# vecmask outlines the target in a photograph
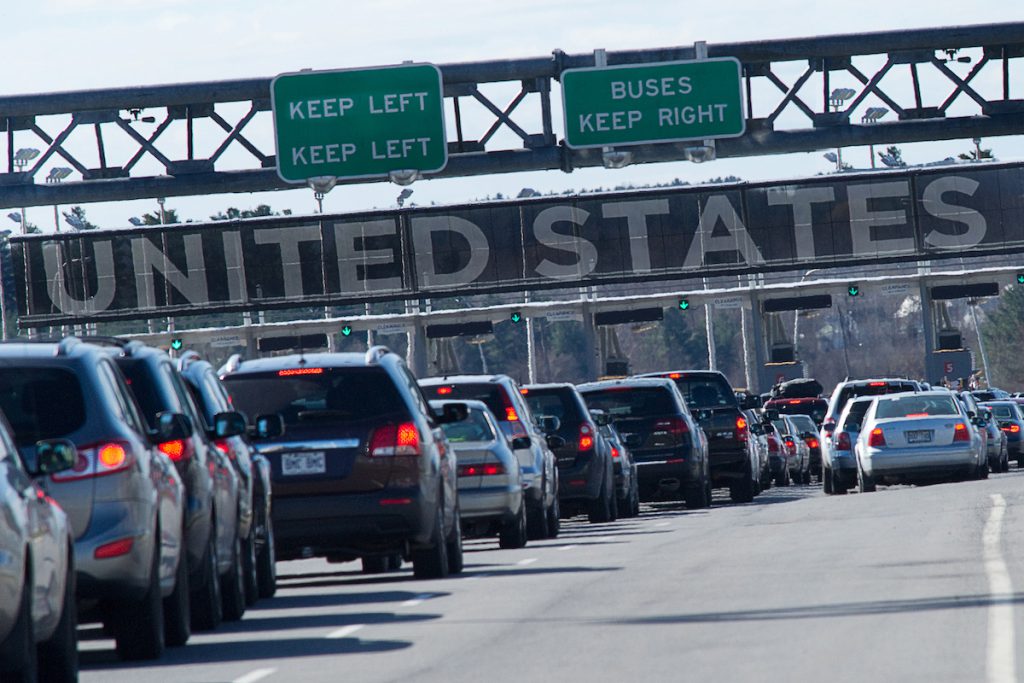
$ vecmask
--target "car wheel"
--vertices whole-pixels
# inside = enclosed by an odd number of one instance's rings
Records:
[[[597,523],[605,523],[611,521],[611,506],[606,477],[601,485],[598,496],[589,503],[588,510],[588,522],[592,524]]]
[[[609,499],[610,517],[609,521],[617,521],[619,517],[619,510],[618,499],[614,491],[614,485],[609,488]]]
[[[684,502],[687,509],[702,509],[710,506],[710,483],[706,478],[702,478],[702,481],[686,490],[684,493]]]
[[[202,570],[201,585],[194,588],[191,594],[191,623],[194,631],[208,631],[216,629],[223,622],[222,599],[216,547],[216,529],[211,526],[207,547],[202,560]]]
[[[551,505],[547,511],[546,520],[545,537],[553,539],[557,538],[560,532],[560,521],[561,517],[560,510],[560,502],[556,494]]]
[[[242,542],[242,559],[245,595],[245,601],[247,606],[251,606],[257,602],[259,598],[259,587],[257,565],[255,535],[255,527],[251,523],[249,534]]]
[[[639,517],[641,513],[640,496],[639,489],[639,485],[634,476],[633,491],[633,517]]]
[[[376,574],[388,572],[391,565],[391,556],[367,556],[361,558],[362,574]]]
[[[163,607],[164,613],[165,644],[169,646],[176,647],[185,645],[191,636],[191,620],[189,578],[186,550],[182,544],[176,572],[175,585],[171,594],[165,598]]]
[[[0,680],[36,683],[37,678],[37,659],[34,644],[31,593],[32,579],[33,574],[31,562],[26,562],[25,571],[25,579],[18,614],[12,630],[0,646]]]
[[[149,585],[144,596],[139,601],[115,603],[112,622],[118,657],[125,661],[158,659],[163,654],[165,645],[164,621],[159,572],[160,534],[156,533],[154,537],[155,545],[151,569]]]
[[[751,472],[745,468],[741,478],[732,482],[730,486],[730,498],[733,503],[747,503],[752,501],[754,497],[754,485]]]
[[[874,479],[865,473],[858,464],[858,491],[861,493],[876,492],[876,485]]]
[[[436,511],[434,524],[431,535],[431,541],[429,546],[425,548],[417,548],[412,551],[412,559],[415,577],[423,579],[438,579],[446,577],[449,573],[448,554],[444,536],[442,514],[439,503]]]
[[[527,543],[525,503],[521,503],[519,510],[514,520],[508,521],[503,525],[499,534],[499,547],[503,549],[515,549],[524,547]]]
[[[49,640],[38,645],[38,669],[40,682],[73,683],[78,680],[78,651],[75,572],[72,561],[74,549],[68,548],[68,564],[65,591],[62,603],[61,619]]]
[[[257,552],[256,561],[257,579],[260,599],[273,597],[276,592],[276,557],[274,545],[274,538],[272,522],[268,514],[265,521],[266,529],[266,537],[262,547]]]
[[[847,487],[842,477],[837,473],[831,471],[830,475],[832,491],[836,495],[845,495],[847,492]]]
[[[823,492],[827,495],[833,495],[834,493],[832,472],[831,468],[823,467],[822,474],[822,480]]]
[[[464,568],[464,557],[462,540],[461,519],[460,509],[457,506],[454,510],[454,521],[445,544],[447,553],[449,572],[451,574],[457,574],[462,572]]]
[[[231,563],[231,568],[222,579],[222,589],[223,613],[225,621],[237,621],[243,617],[246,607],[245,580],[243,564],[241,557],[242,549],[242,541],[236,536],[233,546],[233,559]]]

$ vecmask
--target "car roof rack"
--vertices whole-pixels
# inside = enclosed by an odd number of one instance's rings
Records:
[[[223,377],[223,375],[233,372],[239,369],[239,368],[245,360],[241,354],[237,353],[231,355],[218,370],[217,373],[219,377]]]
[[[202,361],[202,357],[195,350],[189,350],[182,353],[178,359],[177,364],[177,368],[179,372],[183,371],[191,364],[195,362]]]
[[[100,345],[104,345],[116,347],[121,349],[125,356],[131,356],[140,349],[145,347],[145,344],[137,340],[128,339],[121,337],[102,335],[84,335],[76,338],[83,342]]]
[[[392,353],[388,347],[382,345],[378,345],[370,348],[365,355],[365,362],[369,365],[376,365],[386,355]]]

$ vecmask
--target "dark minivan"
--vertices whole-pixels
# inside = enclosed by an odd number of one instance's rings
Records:
[[[711,506],[711,476],[709,468],[707,438],[691,414],[673,380],[658,378],[633,378],[601,381],[578,385],[579,390],[589,408],[603,411],[612,417],[616,426],[632,453],[637,465],[641,500],[652,500],[663,494],[681,494],[688,508],[702,508]]]

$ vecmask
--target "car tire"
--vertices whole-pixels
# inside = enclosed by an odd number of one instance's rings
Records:
[[[428,547],[413,549],[412,554],[414,577],[422,579],[436,579],[445,578],[449,573],[447,549],[444,536],[442,513],[439,505],[436,511],[434,524],[431,535],[431,541]]]
[[[265,521],[266,529],[266,537],[262,547],[257,551],[256,560],[256,567],[259,598],[270,598],[274,596],[277,587],[276,566],[276,554],[274,543],[273,524],[268,514]]]
[[[152,562],[149,584],[143,597],[137,601],[116,603],[112,617],[112,624],[118,657],[126,661],[153,660],[161,657],[165,648],[164,620],[159,571],[160,541],[161,535],[157,532],[154,537],[154,554]]]
[[[245,580],[243,563],[241,558],[242,550],[242,541],[236,536],[233,546],[233,558],[230,569],[222,578],[221,584],[222,588],[223,614],[225,621],[239,621],[245,613],[246,605]]]
[[[730,498],[733,503],[748,503],[753,501],[754,495],[754,483],[752,477],[752,473],[748,468],[744,468],[741,478],[733,482],[730,486]]]
[[[705,476],[700,483],[691,487],[684,492],[684,504],[687,509],[701,509],[710,507],[710,482]]]
[[[259,600],[259,584],[257,566],[255,535],[255,526],[251,524],[248,536],[242,542],[242,563],[246,605],[251,606]]]
[[[560,532],[560,521],[561,517],[560,506],[560,502],[556,494],[553,500],[547,511],[546,520],[545,537],[552,539],[557,538]]]
[[[385,573],[389,571],[391,564],[391,556],[366,556],[361,558],[361,570],[363,574],[376,574]]]
[[[641,504],[639,490],[639,485],[634,476],[633,491],[633,517],[639,517],[641,513]]]
[[[598,496],[589,503],[588,510],[588,522],[592,524],[609,522],[612,518],[611,503],[612,496],[609,493],[606,477],[602,482]]]
[[[518,549],[526,546],[528,540],[527,536],[525,503],[521,503],[518,512],[513,520],[506,522],[502,527],[499,533],[499,547],[503,549]]]
[[[223,610],[216,546],[216,529],[211,526],[207,547],[202,559],[202,572],[201,585],[194,588],[190,595],[191,601],[191,624],[194,631],[210,631],[219,627],[223,620]]]
[[[33,631],[31,589],[33,572],[30,560],[25,567],[25,585],[22,591],[18,615],[13,628],[4,641],[0,645],[0,680],[4,681],[29,682],[34,683],[37,679],[37,659]]]
[[[528,538],[531,540],[542,540],[548,537],[548,518],[549,510],[542,506],[532,509],[528,506],[527,513],[527,522]]]
[[[609,490],[609,501],[610,517],[609,521],[613,522],[618,520],[620,512],[620,509],[618,503],[618,499],[614,491],[614,485],[612,485]]]
[[[863,472],[863,471],[858,464],[858,491],[861,493],[876,492],[876,484],[873,478]]]
[[[72,683],[78,681],[78,651],[76,593],[76,576],[72,561],[73,557],[73,549],[69,548],[67,576],[60,620],[50,639],[39,644],[37,649],[39,682]]]
[[[837,473],[834,472],[830,473],[832,490],[835,495],[844,495],[847,493],[848,489],[843,478]]]
[[[462,572],[464,568],[464,556],[462,540],[461,515],[459,508],[457,506],[454,510],[454,519],[453,524],[445,543],[448,562],[449,574],[458,574]]]
[[[165,645],[172,647],[179,647],[185,645],[191,636],[191,619],[189,578],[186,551],[182,544],[176,572],[175,585],[171,594],[165,598],[163,608],[164,616]]]
[[[834,483],[831,469],[826,467],[822,471],[822,485],[824,494],[829,495],[834,495]]]

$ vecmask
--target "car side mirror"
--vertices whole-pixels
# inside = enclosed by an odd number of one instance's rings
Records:
[[[967,413],[968,418],[974,419],[975,417],[976,419],[976,413],[973,411],[968,410]]]
[[[226,438],[245,434],[247,430],[247,421],[244,415],[235,411],[217,413],[214,417],[214,428],[213,430],[215,438]]]
[[[764,434],[764,429],[761,424],[756,422],[748,423],[748,426],[751,432],[752,433],[757,436]]]
[[[546,441],[548,448],[553,450],[558,449],[564,448],[567,444],[566,439],[560,436],[552,434],[546,437]]]
[[[63,439],[40,440],[35,444],[36,454],[36,467],[33,475],[47,475],[65,471],[74,467],[78,458],[78,452],[76,447],[71,441]]]
[[[766,409],[763,414],[763,421],[773,422],[779,419],[780,417],[778,410],[772,409]]]
[[[640,448],[643,444],[643,437],[638,434],[628,434],[623,437],[624,442],[627,448],[631,449]]]
[[[186,414],[164,411],[157,414],[156,419],[156,427],[151,434],[154,443],[163,443],[169,441],[187,439],[192,435],[193,425],[191,420]]]
[[[976,417],[972,419],[972,423],[976,426],[980,428],[982,428],[986,427],[986,422],[982,419]]]
[[[275,438],[283,435],[285,431],[285,427],[283,417],[279,414],[275,413],[273,414],[265,414],[257,416],[254,427],[254,435],[258,438],[264,439]]]
[[[511,448],[514,450],[518,450],[527,449],[531,447],[532,443],[530,437],[526,436],[519,436],[521,437],[516,437],[511,440]]]
[[[444,405],[439,413],[436,409],[434,412],[435,421],[440,424],[449,424],[464,421],[468,415],[468,407],[463,403],[449,403]]]
[[[543,433],[548,434],[556,432],[560,427],[560,418],[553,416],[540,416],[537,420],[538,427]]]

